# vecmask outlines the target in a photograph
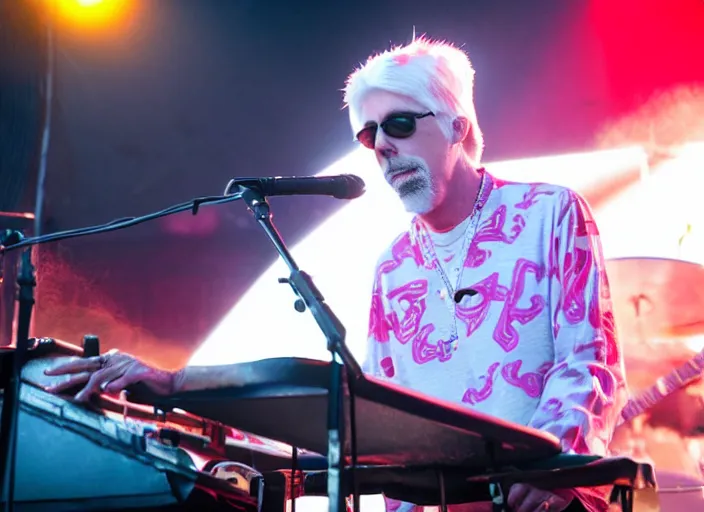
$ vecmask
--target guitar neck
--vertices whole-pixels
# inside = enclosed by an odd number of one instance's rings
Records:
[[[700,377],[704,369],[704,351],[698,354],[683,365],[657,380],[656,383],[637,396],[630,399],[624,408],[621,415],[624,422],[629,421],[653,407],[670,394],[682,388],[692,381]]]

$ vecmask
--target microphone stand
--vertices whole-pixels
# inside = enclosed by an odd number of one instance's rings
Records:
[[[343,367],[347,367],[348,377],[357,378],[362,377],[362,370],[344,343],[346,334],[344,326],[325,302],[321,292],[317,289],[309,275],[300,269],[287,248],[279,232],[273,223],[269,205],[257,184],[239,184],[239,192],[235,194],[242,198],[277,250],[291,272],[289,278],[280,278],[278,282],[289,284],[299,299],[295,301],[295,309],[300,312],[309,309],[327,340],[327,348],[331,354],[331,372],[328,393],[328,413],[327,417],[328,439],[328,478],[327,485],[329,501],[329,512],[342,512],[346,509],[343,481],[345,434],[344,381]],[[354,424],[351,431],[354,438]]]
[[[363,377],[362,370],[345,344],[345,328],[329,307],[309,275],[299,269],[271,220],[270,208],[264,197],[259,180],[246,180],[244,184],[236,183],[240,191],[222,196],[209,196],[197,198],[139,217],[128,217],[100,225],[64,231],[25,239],[17,232],[6,233],[0,242],[0,255],[26,247],[18,280],[20,288],[17,342],[13,357],[11,374],[5,385],[0,437],[0,486],[8,488],[5,497],[9,510],[13,507],[15,449],[17,438],[17,422],[21,372],[27,350],[34,296],[35,277],[31,259],[31,247],[39,244],[118,230],[177,213],[190,210],[195,216],[203,205],[223,204],[243,199],[271,240],[291,271],[289,278],[279,280],[283,283],[288,283],[299,298],[295,302],[296,311],[303,312],[308,307],[327,340],[327,346],[332,356],[328,398],[328,494],[330,498],[330,512],[342,512],[346,508],[342,482],[344,463],[343,453],[345,432],[343,364],[347,371],[350,402],[354,400],[354,385],[349,379],[357,380]],[[356,462],[356,432],[353,408],[350,419],[352,462],[352,478]],[[6,242],[14,236],[12,243]]]
[[[19,286],[19,302],[16,339],[16,347],[11,355],[12,363],[10,375],[3,378],[4,389],[3,393],[2,416],[0,422],[0,483],[2,490],[2,497],[5,505],[2,510],[6,512],[11,512],[14,507],[15,475],[15,468],[18,434],[18,423],[21,382],[21,374],[28,348],[32,309],[34,305],[35,269],[32,263],[31,245],[22,254],[17,282]],[[16,243],[22,241],[23,237],[20,232],[11,232],[4,238],[9,239],[14,238]]]

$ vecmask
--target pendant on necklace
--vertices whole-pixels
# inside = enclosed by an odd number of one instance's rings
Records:
[[[450,357],[451,353],[457,350],[458,346],[458,339],[457,335],[453,334],[448,341],[442,341],[439,343],[442,353],[443,357]]]

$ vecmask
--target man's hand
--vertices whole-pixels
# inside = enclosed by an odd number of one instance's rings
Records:
[[[561,512],[567,508],[572,501],[573,497],[568,492],[557,494],[556,493],[539,489],[526,484],[515,484],[510,487],[507,503],[513,512]]]
[[[91,396],[103,392],[112,394],[118,393],[130,385],[140,382],[146,385],[149,389],[158,394],[168,394],[174,391],[177,374],[151,367],[130,355],[113,351],[103,355],[89,358],[57,358],[58,364],[44,371],[47,376],[72,375],[71,378],[49,387],[47,391],[54,393],[58,393],[78,385],[85,384],[84,388],[74,398],[79,401],[88,401]]]

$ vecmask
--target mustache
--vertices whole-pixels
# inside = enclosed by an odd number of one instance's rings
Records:
[[[389,180],[398,174],[411,170],[415,169],[424,171],[425,167],[422,162],[419,162],[413,159],[405,159],[402,161],[394,161],[390,162],[385,171],[384,174],[387,180]]]

